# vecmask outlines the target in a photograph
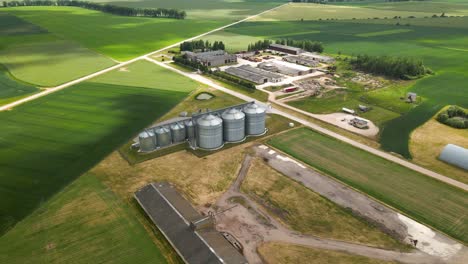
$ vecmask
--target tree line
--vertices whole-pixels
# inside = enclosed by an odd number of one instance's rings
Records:
[[[355,69],[371,73],[376,74],[384,75],[390,77],[402,79],[413,79],[418,78],[426,74],[432,72],[427,68],[426,68],[421,60],[412,58],[404,57],[378,56],[362,55],[358,55],[350,60],[351,64]]]
[[[166,18],[185,19],[186,15],[186,12],[181,10],[160,8],[136,8],[119,6],[107,4],[101,4],[84,1],[68,0],[59,0],[55,1],[47,0],[26,0],[22,1],[8,1],[10,2],[3,1],[3,6],[6,7],[29,6],[68,6],[79,7],[87,9],[99,11],[116,15],[127,16],[149,17],[160,18]]]
[[[440,122],[449,126],[456,128],[464,129],[468,128],[468,111],[458,106],[450,106],[447,110],[443,111],[437,115],[436,119]]]
[[[285,39],[281,39],[274,42],[270,40],[260,40],[254,43],[248,45],[248,51],[254,51],[268,49],[270,45],[270,44],[274,43],[284,45],[300,48],[306,51],[311,52],[315,52],[322,53],[324,50],[323,44],[320,42],[316,42],[308,40],[297,40]]]
[[[221,41],[216,41],[213,43],[208,42],[210,41],[197,40],[193,40],[195,41],[184,42],[180,44],[180,51],[195,51],[199,50],[203,51],[210,50],[225,50],[225,44]]]

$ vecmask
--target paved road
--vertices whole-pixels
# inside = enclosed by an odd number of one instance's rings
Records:
[[[22,104],[36,99],[58,91],[71,86],[90,79],[135,62],[165,50],[179,46],[182,42],[186,41],[190,41],[204,36],[224,29],[261,15],[265,13],[276,9],[288,3],[281,5],[252,16],[247,17],[241,20],[235,22],[215,29],[193,37],[186,39],[163,48],[135,58],[128,61],[123,62],[102,70],[80,78],[63,84],[56,87],[50,88],[46,90],[24,98],[0,107],[0,111],[9,110],[17,106]]]
[[[388,153],[368,146],[353,140],[303,119],[278,109],[273,108],[269,110],[272,113],[281,115],[306,126],[312,128],[312,129],[352,145],[356,147],[396,163],[436,179],[464,190],[468,192],[468,185],[450,178],[427,169],[392,155]],[[155,63],[162,67],[169,69],[185,76],[234,96],[246,101],[255,101],[260,104],[269,107],[264,103],[260,102],[246,95],[234,91],[217,84],[205,77],[199,74],[184,72],[174,68],[167,64],[162,63],[147,57],[146,60]],[[280,102],[275,102],[278,104],[289,109],[302,113],[305,112]]]

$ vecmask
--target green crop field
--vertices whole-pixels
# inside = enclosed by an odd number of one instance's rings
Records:
[[[286,6],[263,15],[255,19],[258,21],[295,21],[303,19],[305,20],[348,19],[352,19],[385,18],[383,17],[391,18],[395,16],[407,17],[411,16],[418,17],[432,16],[434,13],[439,15],[444,12],[448,15],[468,15],[468,5],[460,4],[441,5],[434,3],[429,4],[432,8],[428,7],[426,3],[422,4],[416,2],[412,2],[407,4],[397,4],[393,3],[381,4],[373,4],[366,6],[361,6],[329,5],[325,5],[302,3],[291,3]]]
[[[37,85],[46,87],[55,86],[111,66],[115,63],[110,59],[84,48],[76,43],[62,39],[49,33],[45,29],[2,11],[8,9],[0,8],[0,24],[2,24],[0,31],[0,64],[5,65],[10,73],[19,80]]]
[[[312,131],[306,128],[299,128],[274,137],[267,143],[281,150],[319,170],[401,211],[416,220],[434,227],[464,242],[468,242],[468,197],[463,190],[456,188],[369,153],[342,142]]]
[[[325,52],[331,54],[343,53],[348,55],[359,54],[405,56],[419,58],[423,60],[426,65],[435,71],[435,75],[429,76],[412,83],[409,87],[398,87],[394,90],[383,89],[367,93],[363,102],[385,110],[375,114],[381,128],[380,142],[383,149],[401,154],[406,157],[411,157],[408,147],[408,140],[411,132],[426,121],[445,105],[457,104],[468,108],[468,75],[466,71],[468,58],[468,35],[466,30],[468,26],[468,17],[440,18],[428,18],[400,19],[400,25],[395,24],[399,21],[392,19],[368,19],[320,21],[273,21],[269,18],[278,12],[278,20],[283,16],[292,15],[291,4],[259,17],[257,21],[246,21],[204,38],[216,39],[218,35],[225,37],[223,41],[227,47],[235,47],[235,50],[245,50],[248,44],[262,38],[277,39],[286,38],[300,40],[305,39],[324,42]],[[409,91],[415,92],[425,100],[417,108],[403,103],[399,98]],[[336,6],[327,6],[318,8],[344,8],[336,14],[346,14],[348,7]],[[358,12],[369,12],[369,8],[354,6],[355,9],[365,9]],[[380,15],[390,17],[386,10],[378,10]],[[318,5],[302,5],[313,9]],[[352,99],[361,101],[361,98],[348,97]]]
[[[0,230],[3,232],[20,220],[75,178],[83,173],[142,129],[167,112],[199,85],[168,70],[161,68],[147,61],[141,61],[128,67],[130,74],[115,76],[118,83],[138,83],[142,74],[131,75],[133,68],[152,72],[155,81],[151,88],[143,87],[111,84],[88,81],[41,98],[18,107],[10,111],[0,112],[0,122],[2,126],[0,133],[0,211]],[[166,83],[165,78],[180,78],[178,83]],[[140,67],[142,63],[146,67]]]
[[[39,91],[40,90],[31,85],[15,80],[0,63],[0,105],[3,105],[21,98],[25,96]]]
[[[195,36],[226,24],[233,20],[227,17],[217,20],[206,18],[178,20],[174,19],[162,19],[135,17],[116,16],[95,11],[72,7],[22,7],[18,8],[5,8],[1,9],[39,26],[64,39],[76,42],[90,49],[118,60],[127,60],[159,49],[187,38]],[[268,4],[264,8],[273,7],[273,4]],[[250,15],[255,13],[247,10]]]
[[[187,11],[187,19],[203,19],[232,21],[241,19],[246,16],[253,15],[287,2],[287,0],[169,0],[171,1],[163,0],[92,0],[92,2],[109,3],[124,6],[146,8],[173,8]]]
[[[115,263],[119,264],[130,263],[167,263],[165,259],[131,209],[96,178],[92,175],[84,175],[78,179],[43,205],[30,216],[20,223],[10,232],[0,238],[0,263],[20,264],[29,263]]]

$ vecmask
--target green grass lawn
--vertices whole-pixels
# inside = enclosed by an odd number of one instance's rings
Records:
[[[383,89],[367,93],[364,99],[370,104],[387,110],[376,114],[382,129],[379,139],[383,149],[400,154],[408,158],[412,157],[407,147],[410,132],[426,121],[442,107],[449,104],[457,104],[468,108],[468,89],[466,85],[468,78],[466,71],[468,58],[468,37],[467,33],[468,17],[435,19],[431,18],[406,19],[401,21],[402,24],[409,20],[410,26],[397,26],[393,19],[366,19],[327,21],[273,21],[268,18],[273,12],[260,17],[258,21],[247,21],[214,34],[225,37],[223,41],[227,47],[236,47],[240,50],[244,49],[250,43],[259,38],[267,38],[278,39],[286,37],[291,39],[320,41],[324,43],[326,53],[335,54],[340,53],[350,55],[354,54],[387,55],[421,58],[426,65],[435,71],[435,75],[418,80],[406,87],[399,87],[395,90]],[[416,107],[402,103],[400,97],[410,91],[415,92],[424,99],[422,104]],[[360,11],[369,13],[369,8],[352,7],[365,10]],[[281,8],[274,12],[281,12],[290,6]],[[400,117],[390,112],[402,114]],[[332,8],[342,8],[340,5]],[[414,4],[425,4],[412,2]]]
[[[268,141],[270,145],[281,150],[319,170],[401,211],[416,220],[442,231],[451,236],[464,242],[468,242],[468,197],[464,191],[431,178],[364,151],[342,142],[312,131],[306,128],[300,128],[295,130],[281,134]]]
[[[0,112],[0,121],[2,125],[0,132],[0,190],[0,230],[3,232],[20,220],[75,178],[86,171],[142,129],[167,112],[197,87],[195,83],[168,70],[152,71],[159,66],[143,60],[134,66],[139,69],[140,63],[147,65],[142,68],[152,72],[156,81],[151,88],[111,84],[88,81],[60,91],[20,106],[10,111]],[[141,75],[127,75],[116,77],[121,83],[137,83]],[[167,84],[164,79],[172,77],[186,80]],[[133,64],[128,69],[133,70]]]
[[[2,11],[7,9],[0,9],[0,24],[2,24],[0,31],[0,64],[5,65],[10,73],[19,80],[37,85],[46,87],[55,86],[111,66],[115,63],[110,59],[89,50],[71,41],[64,40],[52,34],[48,33],[45,29]],[[7,25],[3,28],[3,22]]]
[[[0,105],[3,105],[21,98],[25,96],[40,91],[36,87],[19,81],[14,79],[0,63]]]
[[[97,179],[92,175],[84,175],[78,179],[52,198],[8,233],[0,238],[0,262],[13,264],[38,263],[127,263],[167,263],[161,251],[153,242],[147,232],[129,207]]]

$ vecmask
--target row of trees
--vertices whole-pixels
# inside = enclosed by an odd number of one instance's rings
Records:
[[[156,8],[135,8],[119,6],[107,4],[101,4],[83,1],[69,0],[59,0],[55,1],[47,0],[26,0],[22,1],[15,1],[3,2],[3,7],[31,6],[70,6],[79,7],[87,9],[99,11],[116,15],[127,16],[151,17],[162,18],[167,18],[184,19],[186,16],[186,12],[174,9]]]
[[[303,49],[303,50],[311,52],[315,52],[322,53],[324,50],[323,44],[320,42],[316,42],[308,40],[296,40],[286,39],[282,39],[280,40],[276,40],[275,44],[279,44],[291,46]]]
[[[322,53],[324,50],[323,44],[320,42],[316,42],[308,40],[299,40],[283,39],[279,39],[281,40],[277,40],[273,43],[280,44],[300,48],[306,51]],[[260,40],[256,42],[248,45],[248,51],[254,51],[268,49],[268,47],[274,42],[270,40]]]
[[[198,70],[199,70],[204,73],[209,73],[210,69],[206,66],[198,62],[189,60],[186,55],[181,55],[183,56],[175,56],[173,57],[173,61],[178,64],[180,64],[184,66]]]
[[[225,50],[225,44],[221,41],[216,41],[213,43],[208,42],[210,41],[197,40],[193,40],[195,41],[184,42],[180,44],[180,51],[194,51],[199,50],[203,51],[210,50]]]
[[[264,39],[266,40],[260,40],[254,43],[248,45],[248,51],[254,51],[263,50],[268,48],[270,44],[274,43],[270,40]]]
[[[351,65],[356,69],[375,74],[378,74],[401,79],[413,79],[418,78],[428,73],[431,73],[431,71],[425,67],[422,61],[417,59],[405,57],[377,56],[363,55],[358,55],[358,56],[350,60]]]
[[[440,122],[449,126],[456,128],[464,129],[468,128],[468,111],[460,107],[456,106],[450,106],[447,110],[442,112],[437,115],[436,119]]]

